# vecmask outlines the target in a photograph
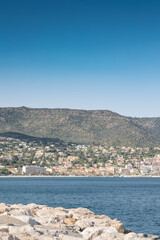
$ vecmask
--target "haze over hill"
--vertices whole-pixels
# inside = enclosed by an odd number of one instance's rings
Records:
[[[83,110],[61,109],[38,109],[23,107],[14,108],[11,107],[7,108],[0,108],[0,133],[6,134],[17,133],[21,134],[25,134],[33,137],[44,138],[57,139],[68,142],[87,144],[99,144],[141,146],[150,146],[160,144],[160,118],[134,118],[122,116],[119,114],[106,110]]]

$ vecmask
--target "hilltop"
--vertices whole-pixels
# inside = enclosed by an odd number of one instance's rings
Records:
[[[160,141],[160,118],[136,118],[126,117],[108,110],[83,110],[61,109],[43,109],[22,107],[14,108],[11,107],[7,108],[0,108],[0,133],[7,134],[11,133],[17,135],[22,136],[29,135],[27,136],[38,138],[55,139],[60,141],[87,144],[98,144],[119,145],[142,146],[150,146],[158,144]]]

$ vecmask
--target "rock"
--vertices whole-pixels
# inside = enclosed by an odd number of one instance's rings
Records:
[[[35,220],[35,219],[28,216],[15,216],[15,218],[21,220],[23,222],[32,226],[40,224]]]
[[[124,233],[124,227],[122,223],[120,221],[116,220],[112,220],[109,218],[104,216],[104,217],[94,216],[92,216],[88,218],[83,218],[80,220],[76,221],[75,225],[80,227],[80,228],[82,232],[85,228],[90,227],[107,227],[112,226],[116,228],[118,232],[123,233]]]
[[[25,233],[33,237],[38,237],[43,233],[38,231],[37,230],[29,225],[25,225],[27,226],[18,227],[10,226],[9,228],[9,232],[10,234],[14,234],[15,235],[17,233],[23,233],[23,234]]]
[[[30,209],[42,207],[42,205],[40,205],[33,203],[29,203],[31,204],[27,204],[26,207],[28,209]],[[43,207],[45,206],[48,207],[46,205],[43,205]]]
[[[15,236],[11,235],[9,235],[4,237],[3,236],[2,240],[21,240]]]
[[[87,218],[94,216],[95,214],[91,211],[89,209],[83,208],[78,208],[76,209],[70,209],[68,213],[72,215],[74,217],[72,218],[79,219],[86,217],[85,218],[89,217]]]
[[[39,209],[37,210],[36,215],[39,216],[43,216],[51,218],[59,216],[64,217],[68,217],[66,216],[71,217],[67,215],[68,212],[69,211],[62,208],[55,208],[45,207],[41,209]]]
[[[78,226],[72,225],[64,225],[64,229],[74,232],[80,232],[80,228]]]
[[[37,239],[40,240],[62,240],[59,238],[55,237],[43,236],[45,235],[41,236]],[[24,238],[23,240],[25,240]],[[28,239],[27,238],[27,240],[28,240]]]
[[[13,217],[5,216],[0,216],[0,224],[3,225],[1,224],[6,225],[7,225],[10,226],[8,225],[21,226],[26,225],[26,223]]]
[[[8,205],[4,203],[0,203],[0,214],[4,214],[3,213],[8,211],[9,207]]]
[[[64,218],[64,223],[70,225],[76,224],[75,223],[77,220],[74,218]]]
[[[61,235],[58,237],[62,240],[84,240],[82,238],[70,236],[65,235]]]
[[[9,211],[10,214],[15,216],[19,216],[23,215],[32,216],[32,215],[31,211],[27,205],[17,204],[13,204],[15,205],[11,205]]]
[[[67,240],[132,240],[160,240],[159,236],[155,236],[147,234],[138,233],[138,234],[130,232],[129,230],[125,230],[123,224],[116,219],[113,220],[108,217],[104,215],[96,215],[88,209],[83,208],[71,209],[57,208],[53,208],[45,206],[33,204],[24,205],[20,204],[8,205],[10,204],[0,203],[0,240]]]
[[[34,215],[34,218],[37,214],[37,211],[41,209],[46,207],[47,209],[47,206],[45,205],[39,205],[32,203],[27,205],[26,204],[26,209],[30,210],[30,211],[33,217]]]
[[[85,229],[82,233],[83,237],[88,240],[91,240],[98,236],[102,236],[101,235],[106,233],[109,234],[117,233],[118,232],[116,228],[112,227],[89,227]]]
[[[112,221],[111,224],[112,226],[116,228],[119,233],[124,233],[124,227],[122,223],[116,219]]]
[[[30,210],[28,209],[12,209],[12,211],[11,209],[9,213],[12,215],[17,216],[25,215],[28,216],[32,216],[32,214]]]
[[[94,221],[93,223],[92,219],[81,218],[83,219],[76,221],[76,224],[75,225],[79,227],[81,231],[82,231],[87,228],[90,227],[94,227]]]
[[[153,240],[160,239],[158,236],[155,236],[146,234],[138,233],[140,234],[133,233],[130,233],[126,234],[126,235],[124,239],[125,240]]]
[[[3,216],[10,216],[9,212],[3,212],[5,213],[1,213],[0,216],[0,217]]]
[[[59,225],[64,224],[64,217],[56,216],[58,217],[51,217],[43,216],[37,217],[37,216],[33,218],[42,225],[50,225],[48,224]]]
[[[41,232],[43,232],[43,234],[51,236],[59,237],[59,235],[67,235],[71,237],[77,237],[81,238],[80,237],[82,238],[82,235],[79,233],[72,232],[64,229],[53,228],[44,226],[35,226],[35,229]]]
[[[2,226],[4,225],[0,226],[0,232],[8,232],[8,226]]]
[[[49,236],[53,236],[54,238],[54,236],[58,237],[60,233],[61,234],[67,235],[68,233],[66,230],[53,228],[44,226],[35,226],[35,228],[38,232],[39,231],[44,234]]]
[[[41,236],[36,237],[29,235],[26,233],[17,233],[13,235],[16,236],[18,239],[23,240],[39,240]],[[43,235],[43,237],[44,237],[44,236]]]
[[[96,240],[124,240],[124,234],[120,233],[111,234],[107,233],[103,234],[102,235],[95,238],[93,239]]]

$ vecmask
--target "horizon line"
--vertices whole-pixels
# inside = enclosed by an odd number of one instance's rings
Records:
[[[160,118],[160,116],[156,117],[147,117],[149,116],[143,117],[136,117],[135,115],[135,117],[124,115],[108,109],[89,109],[75,108],[71,108],[55,107],[56,108],[48,107],[32,107],[22,106],[18,106],[14,107],[10,106],[8,107],[0,107],[0,109],[5,108],[15,108],[13,109],[17,108],[36,109],[38,110],[39,109],[57,110],[65,110],[80,111],[106,111],[114,113],[119,115],[122,116],[129,118]]]

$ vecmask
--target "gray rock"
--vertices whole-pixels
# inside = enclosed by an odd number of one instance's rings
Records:
[[[126,235],[124,239],[125,240],[153,240],[160,239],[158,236],[149,235],[140,233],[139,234],[133,233],[130,233],[126,234]]]
[[[84,238],[88,240],[91,240],[97,237],[97,236],[101,236],[103,234],[113,234],[118,232],[116,228],[112,227],[90,227],[86,228],[82,233],[83,237]]]
[[[111,234],[107,233],[103,234],[102,235],[95,238],[93,239],[96,240],[124,240],[124,234],[120,233]]]
[[[10,226],[9,229],[9,233],[15,235],[13,234],[19,233],[23,233],[23,234],[25,233],[33,237],[38,237],[43,233],[36,230],[36,229],[29,225],[25,225],[25,226],[18,227]]]
[[[62,240],[84,240],[82,238],[76,237],[65,235],[61,235],[58,237]]]
[[[26,225],[26,223],[13,217],[7,216],[0,216],[0,225],[8,225],[21,226]]]
[[[47,235],[59,237],[59,235],[67,235],[71,237],[73,237],[82,238],[83,236],[79,233],[72,232],[67,230],[55,228],[48,227],[42,226],[35,226],[35,229],[39,231],[44,233],[46,235],[47,233]]]
[[[1,225],[0,228],[0,232],[8,232],[8,226],[5,226]]]
[[[37,225],[40,223],[35,220],[35,219],[28,216],[14,216],[15,218],[22,221],[23,222],[32,226]]]
[[[4,237],[3,236],[2,240],[21,240],[15,236],[11,235],[9,235]]]

